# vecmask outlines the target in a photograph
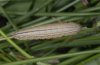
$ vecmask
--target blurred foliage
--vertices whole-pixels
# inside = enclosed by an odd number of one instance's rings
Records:
[[[3,27],[1,27],[0,32],[1,36],[3,36],[8,40],[4,41],[0,41],[0,65],[99,65],[100,63],[100,0],[0,0],[0,15],[4,17],[9,21],[7,22],[6,20],[6,22],[1,19],[3,18],[0,18],[0,25],[3,25]],[[82,29],[78,34],[71,36],[64,37],[55,39],[45,40],[35,40],[27,41],[29,40],[24,41],[12,39],[11,41],[8,36],[9,33],[19,30],[23,28],[34,26],[38,26],[46,24],[55,23],[59,23],[59,21],[64,22],[73,22],[78,23],[82,25]],[[5,25],[1,24],[4,22],[7,24]]]

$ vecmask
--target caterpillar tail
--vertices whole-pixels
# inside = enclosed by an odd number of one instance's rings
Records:
[[[3,37],[0,37],[0,41],[3,41],[7,39]],[[12,39],[14,37],[11,36],[8,38]]]

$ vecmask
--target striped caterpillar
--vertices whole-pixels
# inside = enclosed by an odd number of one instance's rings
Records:
[[[30,40],[37,39],[35,40],[40,39],[49,39],[61,37],[71,35],[77,34],[81,29],[81,26],[78,24],[70,22],[71,23],[56,23],[44,25],[41,26],[28,28],[14,32],[10,33],[10,37],[15,39],[22,40]]]

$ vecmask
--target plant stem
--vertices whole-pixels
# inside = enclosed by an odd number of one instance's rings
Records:
[[[32,62],[36,62],[40,61],[53,59],[57,58],[57,59],[70,57],[78,55],[89,54],[96,53],[100,53],[100,50],[88,50],[90,51],[86,51],[74,53],[65,54],[52,56],[44,57],[32,59],[29,59],[21,61],[14,62],[10,63],[2,64],[3,65],[13,65],[24,64]]]
[[[37,16],[100,16],[100,13],[93,12],[91,13],[37,13],[33,15]]]
[[[9,39],[1,29],[0,32],[0,33],[11,45],[23,55],[28,58],[33,58],[33,56],[31,56],[22,49],[17,45],[16,44],[16,43],[11,40],[10,41],[10,37]]]

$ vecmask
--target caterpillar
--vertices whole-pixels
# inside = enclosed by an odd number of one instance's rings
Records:
[[[10,38],[12,38],[20,40],[31,40],[36,39],[34,40],[43,39],[50,39],[57,38],[65,36],[77,34],[81,29],[81,26],[80,25],[75,23],[70,22],[68,23],[56,23],[44,25],[35,27],[28,28],[14,32],[13,32],[9,34],[10,36]]]

